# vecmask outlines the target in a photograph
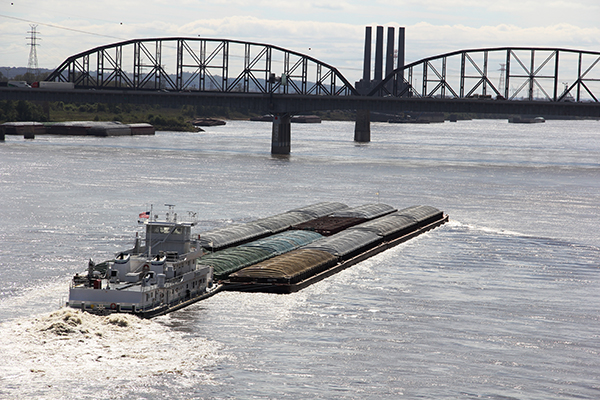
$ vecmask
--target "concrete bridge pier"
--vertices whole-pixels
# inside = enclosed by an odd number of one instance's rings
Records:
[[[25,128],[24,133],[24,139],[34,139],[35,137],[34,128],[33,126],[29,126]]]
[[[291,146],[291,117],[289,113],[275,113],[273,117],[272,138],[271,154],[282,155],[289,155]]]
[[[370,110],[366,109],[356,110],[356,116],[354,142],[366,143],[370,142]]]

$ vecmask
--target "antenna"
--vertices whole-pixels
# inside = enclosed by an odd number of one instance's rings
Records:
[[[169,222],[170,222],[170,216],[174,216],[174,222],[176,222],[177,215],[173,213],[173,212],[175,205],[173,204],[165,204],[169,209],[169,211],[166,216],[166,221]]]
[[[38,45],[37,41],[38,39],[37,35],[38,33],[36,29],[38,25],[30,24],[31,30],[26,33],[30,33],[30,37],[26,38],[29,40],[30,50],[27,71],[28,74],[32,74],[37,77],[38,69],[38,64],[37,53],[36,48]]]

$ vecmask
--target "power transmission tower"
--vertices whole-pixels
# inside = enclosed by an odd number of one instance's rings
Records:
[[[505,94],[505,78],[506,64],[501,63],[500,65],[500,69],[501,75],[500,73],[499,87],[499,91],[501,95],[501,96],[506,97]]]
[[[38,46],[37,39],[38,41],[37,35],[38,33],[36,29],[37,25],[30,24],[31,30],[27,32],[31,35],[27,39],[29,40],[30,50],[27,71],[28,75],[30,73],[37,77],[38,67],[38,63],[36,47]]]

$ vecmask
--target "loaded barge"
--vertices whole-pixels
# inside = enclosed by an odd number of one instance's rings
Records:
[[[117,254],[114,259],[96,265],[90,259],[87,274],[75,275],[71,284],[68,306],[99,314],[125,312],[148,318],[174,311],[211,296],[223,290],[280,293],[292,293],[447,222],[449,217],[438,209],[427,206],[415,206],[399,210],[384,204],[368,204],[352,208],[338,202],[322,202],[243,224],[236,224],[195,235],[190,232],[195,223],[177,222],[176,218],[159,221],[154,217],[145,222],[146,230],[145,245],[141,246],[138,238],[133,249]]]
[[[248,291],[279,293],[290,293],[295,292],[382,252],[447,222],[449,217],[433,207],[423,206],[415,206],[355,225],[342,231],[321,239],[299,249],[240,270],[229,275],[228,279],[223,282],[225,290]]]

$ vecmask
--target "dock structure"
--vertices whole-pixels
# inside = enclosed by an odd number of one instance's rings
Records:
[[[4,141],[6,135],[15,135],[22,136],[26,139],[34,139],[36,134],[43,134],[47,131],[43,124],[36,122],[12,122],[0,125],[0,141]]]
[[[155,128],[151,125],[146,123],[130,124],[123,124],[117,121],[108,122],[88,121],[73,121],[50,124],[44,124],[37,122],[8,122],[0,125],[0,141],[4,141],[6,135],[22,135],[26,139],[34,139],[36,135],[53,135],[76,136],[95,136],[99,137],[120,136],[147,135],[155,135]]]

